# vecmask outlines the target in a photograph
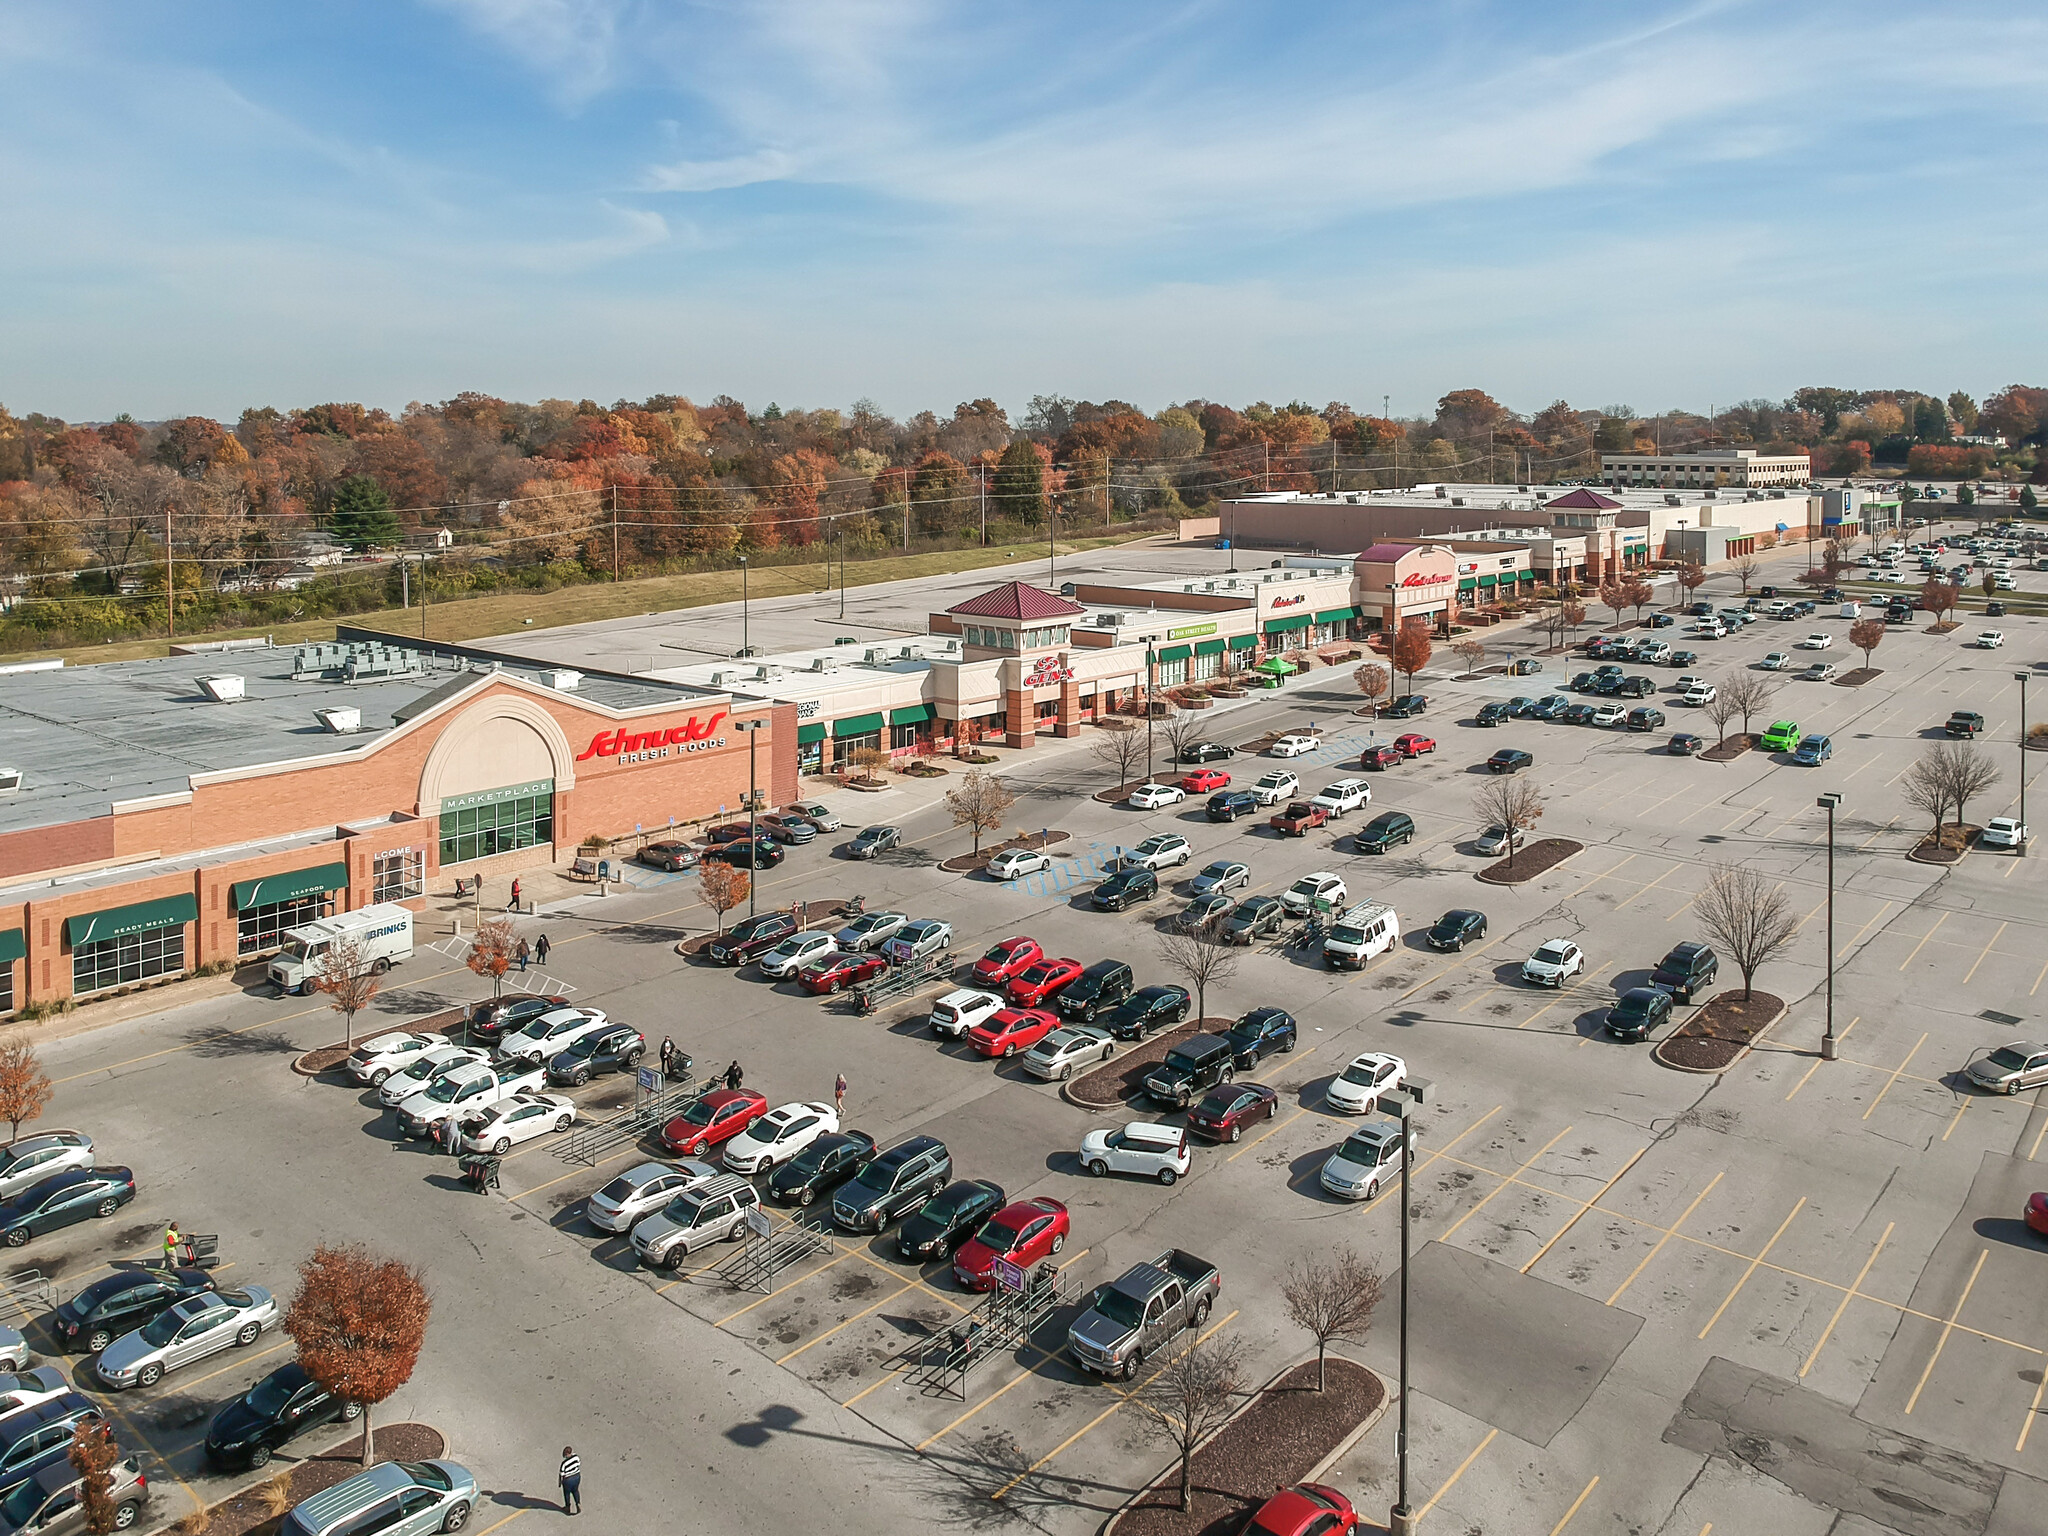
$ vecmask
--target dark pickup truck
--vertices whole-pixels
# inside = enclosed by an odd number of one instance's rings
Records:
[[[1069,1328],[1069,1354],[1082,1368],[1098,1375],[1132,1379],[1147,1359],[1167,1346],[1182,1329],[1200,1329],[1220,1291],[1220,1274],[1214,1265],[1183,1251],[1171,1248],[1149,1263],[1137,1264],[1117,1279],[1097,1289],[1089,1306]]]
[[[1330,817],[1327,809],[1306,801],[1292,802],[1284,811],[1275,814],[1269,820],[1269,825],[1282,835],[1305,836],[1312,829],[1325,825]]]
[[[1945,723],[1944,729],[1949,737],[1973,737],[1983,732],[1985,724],[1983,714],[1972,711],[1954,711]]]

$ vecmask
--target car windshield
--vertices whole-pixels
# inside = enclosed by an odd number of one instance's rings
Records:
[[[1998,1049],[1991,1053],[1988,1059],[1991,1064],[2007,1071],[2019,1071],[2025,1069],[2028,1058],[2020,1052],[2010,1047]]]
[[[642,1183],[631,1174],[613,1179],[599,1191],[599,1198],[618,1204],[622,1204],[636,1196],[642,1188]]]
[[[1537,951],[1534,958],[1538,963],[1555,964],[1562,964],[1566,956],[1566,951],[1563,946],[1546,944]]]
[[[1164,1059],[1164,1066],[1170,1071],[1185,1073],[1193,1073],[1200,1065],[1198,1058],[1178,1050],[1168,1051]]]
[[[1345,1141],[1340,1149],[1340,1157],[1348,1161],[1364,1164],[1369,1166],[1378,1163],[1381,1143],[1376,1138],[1356,1133]]]
[[[248,1393],[246,1400],[252,1410],[265,1418],[275,1418],[281,1413],[291,1397],[293,1389],[287,1386],[276,1374],[257,1383]]]
[[[1138,1328],[1142,1320],[1141,1303],[1122,1292],[1106,1287],[1097,1293],[1094,1302],[1095,1310],[1112,1323],[1128,1328]]]
[[[1619,1001],[1614,1011],[1619,1017],[1631,1019],[1644,1017],[1648,1014],[1651,1005],[1648,997],[1639,995],[1633,991],[1624,995]]]
[[[476,1079],[470,1077],[451,1074],[438,1079],[429,1086],[424,1095],[431,1101],[444,1104],[452,1102],[458,1092]]]
[[[993,1251],[1000,1253],[1013,1251],[1019,1243],[1020,1228],[1001,1218],[993,1218],[984,1224],[976,1235],[976,1240]]]
[[[1376,1080],[1377,1070],[1374,1065],[1362,1063],[1352,1063],[1341,1076],[1342,1081],[1353,1084],[1370,1085]]]
[[[176,1335],[187,1319],[180,1315],[180,1309],[174,1307],[160,1313],[140,1330],[142,1338],[150,1345],[160,1347],[169,1343]]]
[[[452,1490],[452,1480],[442,1471],[431,1463],[423,1462],[406,1463],[402,1462],[397,1464],[416,1484],[442,1492]]]
[[[4,1522],[7,1530],[20,1530],[26,1527],[41,1507],[47,1496],[38,1478],[31,1478],[17,1486],[0,1503],[0,1522]]]
[[[572,1042],[564,1054],[579,1059],[591,1057],[597,1053],[608,1037],[594,1032]]]
[[[827,1136],[813,1143],[798,1154],[791,1162],[790,1166],[800,1173],[809,1174],[817,1172],[822,1166],[827,1156],[837,1151],[845,1142],[843,1138]]]
[[[716,1107],[707,1100],[701,1099],[686,1107],[681,1117],[685,1122],[697,1126],[706,1125],[710,1122]]]
[[[1012,953],[1011,947],[1006,944],[996,946],[988,951],[982,958],[987,961],[995,963],[1007,962]]]
[[[1232,866],[1225,862],[1217,862],[1205,867],[1201,877],[1213,880],[1222,879],[1230,873]]]

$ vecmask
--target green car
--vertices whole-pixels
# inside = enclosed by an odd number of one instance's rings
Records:
[[[1762,749],[1767,752],[1791,751],[1797,748],[1801,739],[1800,726],[1794,721],[1780,721],[1772,724],[1764,734],[1761,745]]]

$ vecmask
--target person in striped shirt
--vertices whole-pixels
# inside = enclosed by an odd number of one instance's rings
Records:
[[[580,1514],[580,1492],[581,1470],[580,1459],[571,1446],[564,1446],[558,1479],[563,1495],[563,1507],[565,1515]]]

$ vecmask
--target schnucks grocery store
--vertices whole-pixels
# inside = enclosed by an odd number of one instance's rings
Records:
[[[827,771],[864,746],[911,752],[923,739],[946,745],[967,721],[988,739],[1026,748],[1041,734],[1068,736],[1152,686],[1292,670],[1279,654],[1350,640],[1395,622],[1445,622],[1455,599],[1459,557],[1443,545],[1378,545],[1355,560],[1298,558],[1216,580],[1049,590],[1010,582],[930,617],[926,635],[636,674],[570,670],[476,648],[404,645],[358,632],[330,645],[246,649],[72,668],[46,663],[0,669],[0,1009],[113,991],[267,953],[290,926],[381,900],[415,904],[459,875],[504,875],[567,857],[584,839],[698,826],[742,809],[752,773],[767,806],[800,799],[802,775]]]

